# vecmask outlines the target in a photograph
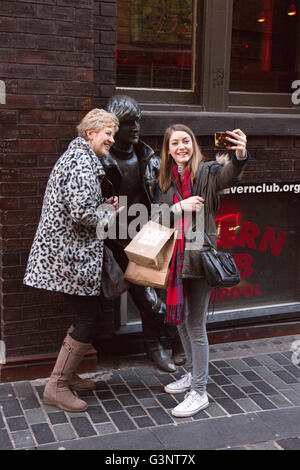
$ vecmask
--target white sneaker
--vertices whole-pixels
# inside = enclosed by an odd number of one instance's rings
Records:
[[[180,379],[165,386],[164,389],[167,393],[175,394],[184,392],[189,390],[191,386],[192,380],[192,373],[188,373],[184,375]]]
[[[175,407],[171,412],[173,416],[180,417],[188,417],[192,416],[197,413],[201,410],[208,407],[209,403],[208,398],[206,392],[201,396],[197,391],[193,390],[185,395],[184,401]]]

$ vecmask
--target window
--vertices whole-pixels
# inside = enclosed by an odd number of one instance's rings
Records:
[[[250,2],[246,0],[235,0],[233,7],[232,38],[231,58],[230,91],[241,91],[271,93],[291,93],[291,84],[299,77],[300,57],[300,39],[299,18],[300,14],[298,2],[282,0],[254,0]]]
[[[299,198],[300,184],[270,183],[263,183],[252,185],[241,185],[225,191],[229,194],[222,195],[220,208],[216,217],[216,223],[218,234],[218,246],[220,250],[230,250],[233,254],[241,275],[241,281],[236,287],[219,289],[214,292],[216,313],[221,310],[234,309],[247,309],[285,304],[290,305],[299,304],[300,298],[300,255],[298,237],[300,227],[298,215],[299,211]],[[258,212],[257,207],[263,208]]]
[[[117,14],[117,87],[123,90],[129,89],[131,94],[138,98],[142,97],[147,101],[170,102],[193,102],[194,98],[196,68],[195,64],[196,50],[196,13],[198,1],[194,0],[162,0],[158,2],[154,0],[119,0]]]
[[[140,88],[179,89],[192,89],[193,61],[193,0],[163,0],[159,2],[152,0],[122,0],[118,6],[118,41],[117,64],[117,82],[119,86]]]
[[[171,103],[179,106],[183,104],[195,105],[197,111],[230,112],[250,111],[251,107],[260,112],[299,113],[299,107],[292,103],[293,83],[300,79],[300,0],[197,0],[118,0],[117,21],[117,91],[132,95],[148,109],[152,102],[156,106]]]

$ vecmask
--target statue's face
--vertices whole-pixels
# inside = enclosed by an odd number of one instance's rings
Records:
[[[120,122],[119,129],[116,135],[116,139],[123,143],[128,144],[137,144],[139,140],[140,126],[140,119],[136,117],[135,119],[129,120],[124,121]]]

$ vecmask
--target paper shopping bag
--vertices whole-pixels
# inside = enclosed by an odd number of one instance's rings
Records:
[[[166,244],[165,248],[163,251],[163,258],[161,264],[161,268],[159,269],[142,266],[130,260],[123,278],[135,284],[152,287],[156,288],[167,289],[169,273],[169,266],[173,253],[175,242],[175,237],[173,232],[173,234]]]
[[[168,243],[173,236],[174,232],[174,228],[169,228],[152,221],[149,221],[144,225],[140,231],[132,240],[124,250],[129,260],[141,266],[147,267],[160,270],[164,261],[164,253]]]

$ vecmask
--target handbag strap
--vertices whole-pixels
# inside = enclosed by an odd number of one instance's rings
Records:
[[[184,200],[179,192],[177,187],[175,183],[172,178],[172,185],[177,196],[180,202],[181,201]],[[207,242],[212,249],[215,250],[215,249],[209,237],[204,230],[204,237]]]

